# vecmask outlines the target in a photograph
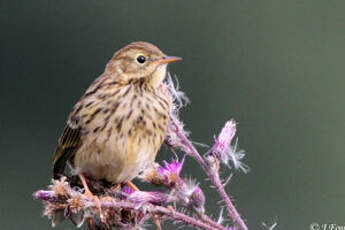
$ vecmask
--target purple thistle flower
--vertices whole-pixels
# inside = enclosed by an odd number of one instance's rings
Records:
[[[159,172],[165,176],[170,175],[168,174],[173,174],[179,176],[180,172],[181,172],[185,157],[184,157],[182,161],[180,162],[172,158],[171,164],[166,161],[164,161],[164,166],[165,167],[161,166],[158,168]]]
[[[243,150],[237,150],[237,139],[233,146],[230,145],[235,135],[236,131],[236,122],[233,120],[231,120],[226,122],[223,128],[217,138],[215,138],[215,142],[214,146],[210,150],[211,155],[207,156],[206,158],[211,166],[214,165],[217,172],[220,169],[216,162],[213,161],[214,157],[218,159],[225,164],[230,167],[228,164],[229,161],[232,161],[234,168],[241,170],[245,173],[249,172],[249,167],[241,162],[245,154]]]
[[[180,173],[181,173],[185,158],[184,156],[181,162],[179,162],[173,158],[171,162],[171,163],[164,161],[164,166],[159,166],[158,169],[158,173],[162,176],[164,177],[164,184],[169,187],[170,187],[176,184],[180,180]]]
[[[223,128],[218,136],[218,138],[215,138],[215,143],[211,150],[212,153],[219,159],[224,162],[228,162],[228,151],[230,147],[230,144],[236,132],[236,124],[234,120],[229,120],[231,121],[226,122]]]
[[[185,157],[184,156],[181,162],[180,162],[174,159],[172,159],[171,163],[164,161],[164,165],[162,166],[156,163],[154,164],[150,167],[145,170],[139,177],[141,180],[157,185],[163,185],[169,188],[169,189],[173,188],[177,184],[182,183],[182,179],[180,177],[180,173],[181,173],[184,162]]]

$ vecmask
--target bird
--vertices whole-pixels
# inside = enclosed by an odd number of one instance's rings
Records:
[[[139,41],[131,43],[117,51],[106,65],[104,72],[91,84],[69,114],[65,127],[58,141],[53,160],[53,178],[58,180],[64,173],[66,165],[70,167],[72,174],[78,175],[86,192],[92,194],[87,184],[86,177],[98,180],[104,180],[113,184],[126,183],[135,188],[131,181],[142,171],[155,161],[156,156],[164,140],[168,128],[169,116],[172,107],[171,98],[160,89],[167,74],[167,64],[183,59],[179,57],[166,55],[156,46],[148,42]]]

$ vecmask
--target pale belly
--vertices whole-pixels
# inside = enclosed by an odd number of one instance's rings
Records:
[[[105,142],[105,136],[102,134],[96,137],[88,136],[89,140],[84,140],[82,145],[76,153],[73,164],[73,170],[75,174],[82,173],[95,179],[104,179],[113,183],[119,183],[127,180],[131,180],[135,177],[142,171],[153,163],[160,147],[162,143],[161,135],[152,135],[152,138],[147,137],[143,139],[145,131],[137,131],[131,136],[126,136],[119,138],[118,134],[112,134]]]

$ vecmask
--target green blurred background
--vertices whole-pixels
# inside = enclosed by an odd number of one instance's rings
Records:
[[[181,115],[194,140],[209,144],[213,142],[212,135],[218,133],[226,119],[233,118],[239,123],[238,134],[240,147],[248,152],[244,162],[252,168],[250,174],[237,173],[226,188],[231,195],[239,211],[247,221],[249,229],[263,229],[262,222],[270,224],[277,220],[279,229],[309,229],[310,223],[345,225],[344,143],[345,133],[345,92],[345,1],[299,0],[233,1],[182,1],[50,0],[23,1],[0,0],[0,24],[1,28],[0,47],[0,96],[1,100],[0,129],[1,160],[0,165],[0,217],[1,229],[51,229],[49,221],[42,217],[42,207],[40,202],[32,200],[31,193],[50,183],[52,153],[69,111],[87,87],[103,70],[106,63],[116,50],[132,41],[140,40],[149,41],[157,45],[168,54],[182,56],[184,61],[170,66],[170,72],[177,75],[184,90],[193,103],[183,110]],[[189,158],[182,175],[198,178],[207,193],[207,211],[217,217],[220,198],[210,189],[200,168]],[[56,229],[75,229],[71,223],[64,223]],[[158,160],[170,158],[167,151],[163,151]],[[171,224],[165,229],[176,229]]]

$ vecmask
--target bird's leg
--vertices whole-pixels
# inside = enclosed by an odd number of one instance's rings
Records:
[[[126,181],[125,184],[134,191],[140,191],[136,185],[135,185],[130,181]]]
[[[157,230],[162,230],[160,222],[157,215],[154,214],[153,216],[154,222],[156,226]]]
[[[94,199],[94,200],[96,204],[96,206],[98,209],[101,217],[102,213],[100,199],[95,195],[91,192],[87,184],[87,182],[85,176],[81,173],[77,175],[79,176],[79,177],[85,190],[85,195],[89,196]]]
[[[92,196],[93,196],[93,195],[88,186],[86,180],[85,176],[81,173],[77,175],[79,176],[79,177],[85,190],[85,194]]]
[[[140,191],[137,186],[132,183],[131,181],[126,181],[125,184],[134,191]],[[160,223],[157,215],[153,215],[154,222],[156,226],[157,230],[162,230],[161,225]]]

